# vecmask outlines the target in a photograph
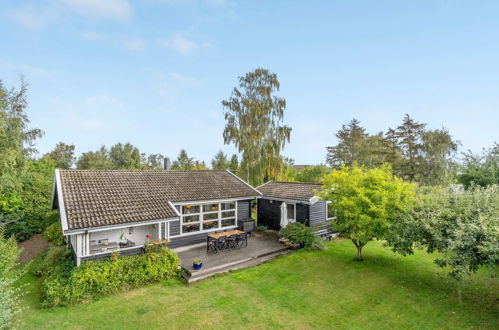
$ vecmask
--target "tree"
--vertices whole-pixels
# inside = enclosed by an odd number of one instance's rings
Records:
[[[53,150],[43,155],[43,158],[53,159],[56,163],[56,167],[62,169],[67,169],[71,168],[74,164],[76,159],[74,155],[75,146],[71,144],[69,145],[62,142],[58,142]]]
[[[283,124],[286,100],[276,95],[280,88],[280,84],[275,73],[271,73],[265,69],[257,69],[239,78],[239,86],[233,89],[232,93],[228,100],[221,101],[225,111],[226,125],[223,134],[225,144],[234,143],[243,156],[240,165],[240,173],[249,183],[255,186],[259,185],[266,181],[283,175],[285,170],[282,161],[281,154],[286,142],[290,141],[291,128]]]
[[[310,166],[305,166],[301,171],[297,172],[294,176],[294,181],[302,182],[315,183],[322,183],[327,175],[331,170],[327,166],[320,164],[322,165]]]
[[[155,170],[160,170],[164,168],[164,158],[165,158],[162,154],[158,153],[159,154],[150,154],[145,160],[145,165],[149,168]]]
[[[8,328],[13,327],[17,315],[22,311],[20,297],[19,289],[14,286],[14,283],[19,279],[22,274],[16,267],[21,251],[18,247],[16,242],[13,237],[7,238],[5,237],[4,226],[0,223],[0,326],[3,328]]]
[[[395,251],[405,255],[413,253],[416,246],[425,248],[428,253],[438,252],[439,256],[434,260],[440,267],[450,267],[450,276],[459,279],[476,271],[482,266],[491,265],[493,270],[499,259],[499,186],[494,185],[487,187],[478,187],[459,193],[453,192],[449,189],[437,188],[426,188],[420,192],[413,208],[393,222],[389,235],[386,236],[387,242]]]
[[[19,178],[25,169],[26,159],[37,152],[34,146],[35,141],[43,135],[42,130],[35,128],[29,128],[29,119],[26,112],[28,106],[27,97],[27,85],[21,76],[21,87],[17,90],[14,88],[7,90],[0,80],[0,195],[9,196],[15,199],[16,192],[19,192],[21,188]]]
[[[399,175],[411,182],[415,180],[424,163],[424,158],[423,153],[424,149],[423,138],[426,124],[420,123],[416,121],[407,114],[406,114],[401,125],[400,125],[394,130],[394,136],[402,152],[402,159],[399,165],[396,169]]]
[[[84,153],[80,156],[76,164],[77,169],[87,169],[100,170],[113,169],[113,163],[110,157],[109,152],[105,146],[101,146],[99,150],[95,151],[96,152],[91,151]]]
[[[225,154],[221,149],[215,156],[211,162],[212,168],[214,170],[224,170],[229,169],[230,165],[230,164]]]
[[[320,195],[324,200],[331,201],[330,206],[338,218],[332,227],[353,242],[357,249],[357,259],[362,261],[362,249],[367,243],[375,238],[383,239],[392,222],[409,207],[415,194],[413,185],[393,176],[391,169],[388,165],[373,169],[368,169],[357,167],[348,167],[344,166],[339,170],[333,170],[326,178]]]
[[[145,167],[143,163],[144,159],[144,154],[140,153],[138,148],[129,143],[121,144],[123,143],[118,143],[110,148],[109,156],[113,164],[113,169],[144,169]]]
[[[326,147],[328,153],[327,156],[327,161],[332,168],[341,168],[342,164],[347,166],[351,166],[362,158],[360,145],[368,136],[364,128],[360,125],[360,121],[354,118],[346,125],[342,125],[342,127],[335,135],[339,142],[334,146]]]
[[[229,166],[229,170],[233,173],[237,173],[239,169],[239,167],[238,156],[235,154],[233,154],[230,160]]]
[[[418,181],[424,184],[433,185],[448,183],[450,182],[454,164],[452,159],[458,148],[459,142],[453,140],[447,129],[443,128],[442,129],[428,130],[424,132],[422,137],[423,145],[423,164]]]
[[[185,149],[182,149],[179,154],[179,155],[177,159],[173,161],[172,165],[172,169],[177,170],[193,170],[195,166],[195,162],[193,157],[189,157]]]
[[[464,160],[460,170],[461,173],[457,176],[459,182],[467,188],[471,187],[474,185],[483,186],[483,187],[494,184],[499,184],[499,145],[496,141],[491,149],[483,149],[482,154],[474,154],[470,151],[464,155]]]
[[[193,170],[198,170],[196,171],[203,170],[208,170],[208,167],[207,167],[205,162],[203,161],[195,161],[194,164]]]

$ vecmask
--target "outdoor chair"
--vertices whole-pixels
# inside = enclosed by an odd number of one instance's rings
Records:
[[[207,251],[212,250],[216,253],[217,251],[218,245],[217,247],[218,243],[217,239],[213,238],[212,238],[208,236],[208,238]]]
[[[247,237],[248,237],[247,233],[241,233],[243,234],[239,234],[237,238],[237,246],[239,247],[243,247],[243,246],[247,247]]]
[[[218,238],[217,243],[217,251],[222,251],[226,249],[227,249],[227,238],[225,236],[221,236],[223,237]]]
[[[227,246],[229,249],[232,248],[236,248],[238,244],[237,243],[238,236],[239,235],[235,234],[228,237]]]

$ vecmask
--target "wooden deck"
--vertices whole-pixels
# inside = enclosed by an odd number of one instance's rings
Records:
[[[177,252],[181,259],[182,268],[184,269],[184,277],[188,284],[208,277],[216,274],[223,273],[233,270],[254,266],[279,256],[291,252],[290,248],[281,245],[276,239],[257,234],[248,238],[248,246],[246,247],[217,252],[206,251],[206,244],[196,246],[190,249]],[[203,268],[198,271],[194,270],[192,263],[195,258],[201,258],[203,262]]]

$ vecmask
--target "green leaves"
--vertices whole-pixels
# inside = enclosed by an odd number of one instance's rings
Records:
[[[326,177],[320,197],[331,202],[330,206],[338,218],[332,227],[343,235],[353,240],[365,243],[375,238],[383,239],[385,234],[400,213],[404,213],[412,203],[415,193],[415,187],[392,175],[391,168],[387,166],[371,169],[356,167],[343,167],[339,170],[334,170]]]
[[[485,265],[493,265],[499,261],[499,186],[495,185],[485,188],[476,188],[460,193],[455,193],[446,188],[434,188],[421,191],[414,206],[411,211],[394,223],[387,238],[388,244],[397,252],[404,254],[413,253],[414,246],[422,246],[429,252],[439,252],[440,256],[435,259],[436,263],[442,267],[449,267],[449,274],[455,278],[460,278],[473,272]]]
[[[239,86],[234,89],[229,99],[221,101],[225,111],[226,125],[223,134],[225,144],[234,143],[238,151],[242,153],[242,159],[240,165],[240,175],[252,185],[257,186],[263,183],[267,180],[281,178],[284,174],[285,168],[280,154],[285,145],[290,139],[291,128],[282,124],[286,103],[285,99],[275,95],[279,90],[280,85],[276,74],[260,68],[239,78]]]

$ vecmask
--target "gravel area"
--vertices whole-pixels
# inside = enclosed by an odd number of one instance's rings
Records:
[[[34,258],[41,251],[48,247],[48,243],[45,238],[43,234],[37,234],[27,240],[19,243],[19,247],[24,248],[19,259],[20,262],[25,262],[30,260]]]

